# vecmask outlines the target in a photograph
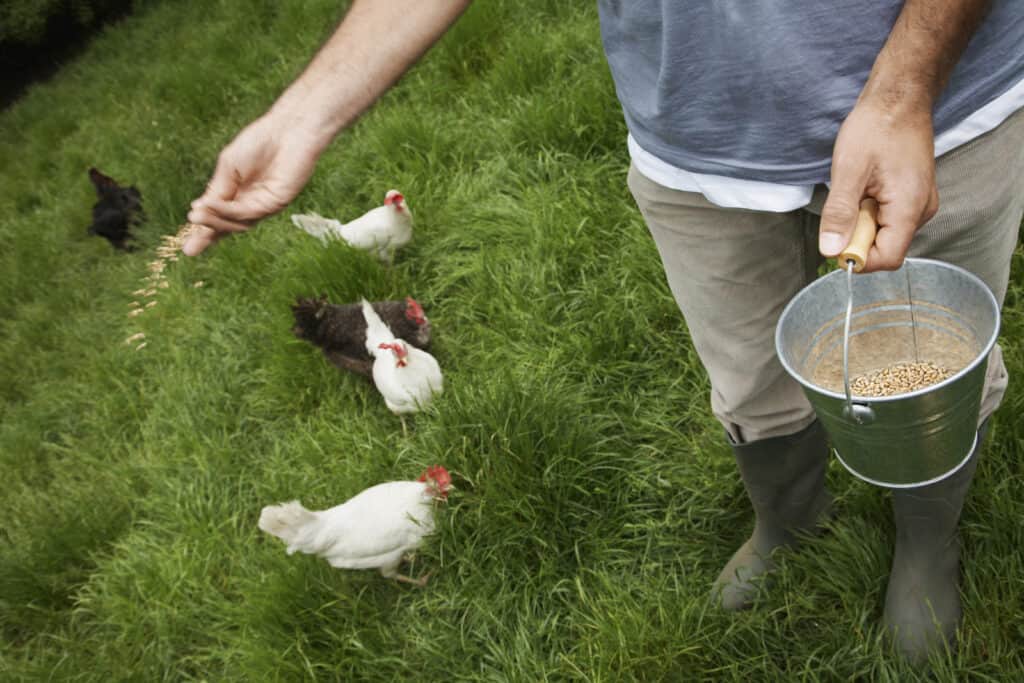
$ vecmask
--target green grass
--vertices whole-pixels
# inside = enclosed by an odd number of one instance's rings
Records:
[[[403,190],[416,216],[416,238],[391,271],[339,244],[323,249],[279,216],[195,259],[174,263],[158,306],[136,319],[125,316],[159,237],[176,232],[190,200],[200,193],[221,147],[295,76],[341,14],[336,2],[193,2],[153,3],[100,36],[83,57],[0,116],[0,438],[0,635],[0,680],[424,680],[912,680],[918,675],[890,655],[878,630],[893,535],[887,499],[833,465],[828,477],[840,511],[828,534],[783,559],[777,587],[751,612],[726,616],[708,604],[708,585],[750,528],[750,509],[707,399],[708,386],[666,284],[653,246],[625,187],[625,130],[603,58],[593,3],[479,2],[379,106],[331,147],[294,209],[348,217],[378,203],[389,186]],[[958,653],[935,663],[935,680],[1024,679],[1022,450],[1024,397],[1018,381],[998,414],[965,513],[964,643]],[[371,572],[343,572],[307,555],[286,557],[282,545],[255,528],[261,506],[296,497],[314,508],[331,505],[377,481],[412,477],[434,461],[447,465],[459,486],[414,570],[438,570],[424,591],[396,585]],[[340,373],[290,333],[290,301],[319,292],[336,301],[416,295],[433,321],[447,388],[432,414],[417,416],[407,438],[368,383]],[[94,196],[85,172],[90,165],[141,188],[150,221],[139,231],[145,250],[126,256],[84,233]],[[1018,252],[1004,319],[1003,344],[1011,373],[1024,371],[1024,255]],[[149,345],[138,353],[122,339],[146,331]]]

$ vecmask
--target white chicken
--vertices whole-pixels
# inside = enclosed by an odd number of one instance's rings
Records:
[[[443,377],[438,362],[430,353],[410,345],[403,340],[396,338],[374,309],[370,303],[361,299],[362,309],[367,326],[366,339],[366,349],[374,359],[372,374],[374,384],[382,395],[389,410],[400,416],[418,411],[427,406],[435,396],[443,391]],[[403,416],[403,430],[405,425]]]
[[[412,214],[402,194],[393,188],[386,193],[383,205],[375,208],[350,222],[343,224],[339,221],[314,214],[293,214],[291,218],[294,225],[319,239],[325,244],[331,239],[341,239],[354,248],[375,253],[379,259],[388,263],[392,262],[395,251],[410,242],[412,237]]]
[[[394,481],[378,484],[363,491],[342,504],[323,511],[308,510],[297,500],[278,505],[267,506],[262,509],[258,524],[261,530],[285,541],[287,554],[298,552],[317,555],[327,560],[333,567],[351,569],[378,569],[384,577],[421,586],[426,584],[430,574],[414,579],[399,573],[398,568],[407,555],[419,547],[423,539],[434,531],[434,504],[445,501],[452,486],[450,475],[444,467],[436,465],[426,469],[416,481]]]

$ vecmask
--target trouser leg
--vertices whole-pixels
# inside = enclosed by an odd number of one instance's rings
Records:
[[[774,330],[778,318],[789,299],[815,276],[820,259],[816,247],[816,224],[805,211],[777,214],[718,208],[696,193],[681,192],[661,187],[631,169],[629,184],[659,250],[671,290],[684,315],[693,343],[709,376],[712,388],[711,408],[728,434],[756,520],[753,534],[733,556],[714,585],[725,609],[741,609],[754,599],[754,580],[772,569],[771,554],[777,548],[795,545],[798,533],[812,530],[832,500],[823,485],[829,452],[825,435],[799,385],[784,371],[775,353]]]
[[[789,299],[815,277],[820,258],[816,246],[816,224],[806,212],[772,213],[720,208],[696,193],[672,190],[656,184],[630,168],[629,185],[659,251],[668,283],[685,319],[693,344],[711,381],[711,409],[736,444],[796,433],[814,421],[814,413],[800,386],[784,370],[775,353],[774,336],[776,322]]]
[[[986,283],[1002,307],[1008,286],[1012,256],[1019,234],[1024,206],[1024,109],[1011,117],[998,128],[939,158],[935,169],[941,206],[937,215],[919,230],[910,248],[910,255],[937,259],[958,265],[975,274]],[[1008,378],[998,344],[990,355],[979,419],[979,424],[995,411],[1005,394]]]

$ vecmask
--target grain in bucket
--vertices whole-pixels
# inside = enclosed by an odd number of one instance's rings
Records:
[[[949,476],[963,465],[973,451],[988,355],[995,344],[999,328],[999,307],[994,295],[979,278],[957,266],[935,260],[907,258],[899,270],[852,275],[853,308],[850,319],[847,375],[842,371],[848,272],[838,270],[821,277],[798,293],[785,308],[776,327],[776,348],[783,366],[801,385],[830,438],[838,458],[851,473],[871,483],[892,488],[908,488],[930,484]],[[868,385],[889,373],[890,391],[868,390]],[[907,368],[925,375],[932,373],[931,382],[904,375]],[[851,394],[849,406],[843,380],[850,380]]]

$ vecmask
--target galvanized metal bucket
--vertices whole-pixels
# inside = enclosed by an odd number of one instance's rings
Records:
[[[852,275],[854,304],[849,333],[849,365],[845,380],[900,363],[928,360],[955,372],[947,379],[922,389],[892,396],[868,397],[853,395],[851,407],[845,391],[842,352],[847,294],[847,273],[838,270],[818,279],[795,296],[781,314],[776,331],[776,348],[783,367],[802,385],[842,464],[854,475],[873,484],[895,488],[909,488],[935,483],[960,469],[974,449],[981,398],[988,357],[999,333],[999,306],[992,292],[979,278],[957,266],[933,260],[908,258],[900,270]]]

